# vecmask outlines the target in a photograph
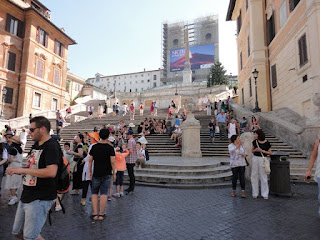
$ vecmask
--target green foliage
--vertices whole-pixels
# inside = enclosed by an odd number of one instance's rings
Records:
[[[227,75],[226,77],[226,72],[227,72],[222,64],[218,61],[219,62],[213,63],[215,64],[211,67],[210,72],[207,78],[208,80],[207,85],[208,87],[218,85],[228,85],[229,81]]]

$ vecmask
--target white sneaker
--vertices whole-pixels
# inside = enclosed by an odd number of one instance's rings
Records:
[[[62,209],[61,205],[56,205],[55,210],[57,212],[62,210]]]
[[[13,205],[18,202],[18,200],[17,196],[13,196],[15,197],[11,197],[8,203],[8,205],[11,205],[9,206]]]

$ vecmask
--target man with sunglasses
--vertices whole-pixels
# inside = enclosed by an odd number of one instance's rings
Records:
[[[31,118],[30,123],[29,133],[31,137],[35,142],[28,155],[28,165],[26,168],[10,167],[6,171],[8,175],[19,174],[23,175],[23,190],[19,204],[17,209],[14,223],[12,233],[15,237],[23,239],[43,239],[40,234],[48,213],[50,209],[55,201],[57,195],[56,188],[56,178],[59,161],[61,158],[61,152],[56,140],[52,139],[50,135],[50,130],[51,126],[49,120],[42,116]]]

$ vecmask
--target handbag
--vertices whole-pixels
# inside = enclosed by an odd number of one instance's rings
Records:
[[[246,166],[249,166],[249,163],[246,157],[245,156]]]
[[[216,126],[215,129],[215,133],[220,133],[220,130],[218,126]]]
[[[269,161],[268,157],[265,157],[262,152],[260,152],[263,159],[263,166],[264,168],[266,173],[269,174],[271,171],[270,165],[270,161]],[[260,147],[257,140],[256,141],[258,148],[260,148]]]

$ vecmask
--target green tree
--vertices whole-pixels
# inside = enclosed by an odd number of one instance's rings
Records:
[[[208,79],[207,84],[208,87],[218,85],[228,85],[229,81],[227,75],[226,77],[226,72],[227,72],[221,62],[217,61],[219,62],[214,63],[214,65],[210,68],[210,72],[207,78]]]

